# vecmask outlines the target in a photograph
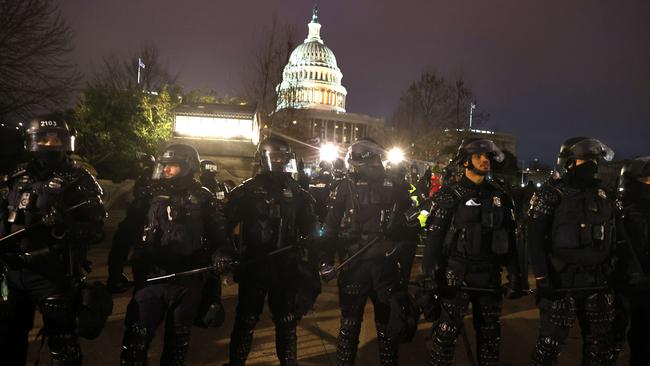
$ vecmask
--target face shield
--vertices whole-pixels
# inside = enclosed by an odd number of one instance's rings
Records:
[[[588,138],[580,141],[576,143],[569,148],[573,158],[583,160],[595,159],[599,161],[612,161],[614,157],[614,151],[597,139]]]
[[[66,129],[40,129],[35,131],[28,131],[26,142],[26,150],[31,152],[48,151],[53,151],[70,152],[74,151],[74,137]]]
[[[280,151],[274,152],[264,151],[262,158],[268,170],[272,172],[293,173],[298,173],[297,163],[295,155],[293,152]]]

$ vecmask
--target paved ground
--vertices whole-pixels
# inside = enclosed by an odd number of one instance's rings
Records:
[[[301,321],[298,332],[299,346],[300,365],[335,365],[335,341],[338,330],[339,314],[335,285],[326,285],[316,304],[314,310]],[[532,297],[505,302],[502,320],[502,365],[526,365],[537,334],[538,314]],[[188,365],[220,365],[227,362],[228,344],[236,301],[237,285],[230,283],[224,287],[224,303],[227,310],[227,320],[222,328],[207,330],[195,328],[193,332]],[[85,365],[118,365],[121,342],[124,328],[123,321],[130,293],[114,297],[115,306],[106,328],[98,339],[91,341],[82,340]],[[248,361],[252,365],[273,365],[278,363],[275,357],[274,332],[267,307],[256,329],[253,348]],[[414,342],[400,346],[400,359],[402,365],[426,365],[428,361],[430,323],[421,322]],[[89,253],[95,266],[90,279],[105,281],[107,275],[106,262],[110,240],[117,223],[125,214],[116,206],[111,212],[106,227],[106,239]],[[378,354],[373,317],[372,305],[367,305],[358,354],[358,365],[378,365]],[[560,365],[579,365],[580,345],[579,329],[575,328],[572,332],[560,360]],[[30,358],[32,362],[38,357],[40,342],[34,340],[41,323],[40,315],[36,315],[35,328],[31,333]],[[162,335],[162,329],[154,341],[149,353],[151,365],[157,365],[160,356]],[[469,365],[462,342],[459,339],[454,365]],[[465,321],[469,336],[473,340],[472,319],[468,314]],[[628,364],[628,354],[626,350],[621,356],[618,365]],[[48,364],[46,349],[41,354],[43,364]]]

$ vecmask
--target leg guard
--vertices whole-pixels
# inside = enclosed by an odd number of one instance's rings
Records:
[[[477,345],[478,363],[482,366],[499,366],[499,347],[501,334],[499,317],[501,312],[500,303],[492,304],[482,304],[479,309],[480,313],[476,326],[477,332]]]
[[[536,343],[531,360],[530,366],[547,366],[556,365],[558,357],[560,353],[560,341],[557,340],[550,337],[539,337]]]
[[[147,329],[143,326],[134,324],[127,328],[123,340],[121,355],[121,366],[146,366],[147,362],[147,354],[151,337]]]
[[[259,317],[251,316],[243,318],[237,317],[231,335],[229,354],[230,359],[229,364],[231,366],[236,366],[245,365],[246,360],[250,351],[252,343],[254,329]]]
[[[73,332],[73,311],[69,299],[61,295],[54,295],[44,299],[41,305],[41,310],[43,315],[45,334],[48,339],[48,346],[50,350],[53,365],[60,366],[77,365],[81,365],[81,351],[77,337]]]
[[[585,317],[588,324],[588,331],[584,332],[583,364],[588,365],[615,365],[616,361],[616,349],[612,326],[615,315],[614,299],[612,294],[608,293],[600,293],[589,296],[585,301]]]
[[[388,336],[386,332],[387,325],[385,324],[376,323],[378,344],[379,349],[380,363],[381,366],[393,366],[398,365],[398,342],[393,338]]]
[[[296,328],[297,322],[296,317],[290,314],[276,321],[275,322],[276,346],[276,351],[281,366],[290,366],[297,365],[297,343]]]
[[[455,347],[460,328],[458,326],[447,320],[441,320],[434,326],[433,333],[433,343],[430,355],[431,357],[431,366],[448,366],[452,365],[455,349]]]
[[[50,334],[48,337],[48,346],[50,350],[53,366],[77,366],[82,364],[82,356],[80,347],[76,336],[72,334]]]
[[[337,353],[336,351],[337,366],[353,365],[355,361],[361,326],[361,320],[356,318],[350,318],[342,317],[340,325],[339,334],[337,340]]]
[[[186,356],[189,348],[191,335],[191,326],[185,325],[175,325],[166,332],[163,352],[161,357],[160,366],[184,366]]]

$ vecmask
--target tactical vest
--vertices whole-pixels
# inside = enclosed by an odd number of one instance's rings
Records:
[[[165,270],[179,270],[196,265],[206,264],[209,258],[205,258],[199,263],[188,263],[187,259],[205,249],[205,218],[202,211],[203,199],[200,192],[193,192],[185,192],[181,195],[154,195],[151,200],[147,218],[147,224],[144,229],[141,248],[153,260],[154,264]]]
[[[244,251],[264,252],[294,244],[298,241],[298,236],[296,224],[298,206],[300,202],[300,191],[297,185],[289,182],[280,186],[272,183],[256,186],[249,192],[247,213],[245,212],[241,228],[242,236],[242,242],[245,247]]]
[[[551,236],[552,246],[552,257],[556,260],[554,266],[559,270],[557,262],[561,262],[561,265],[569,264],[582,265],[597,265],[604,264],[611,255],[614,241],[615,227],[614,221],[615,207],[614,201],[608,198],[606,192],[600,188],[589,189],[584,191],[568,188],[561,188],[561,200],[554,210]]]
[[[54,205],[65,203],[63,195],[65,190],[74,180],[74,176],[66,172],[55,172],[50,178],[39,180],[26,171],[17,177],[12,187],[7,194],[7,220],[11,227],[12,232],[27,226],[38,224]],[[43,227],[31,230],[22,237],[22,250],[29,251],[47,247],[55,241],[49,228]]]
[[[479,259],[496,255],[503,255],[507,253],[510,245],[508,232],[505,223],[508,208],[506,198],[501,192],[494,190],[484,197],[479,197],[479,193],[475,189],[464,195],[452,188],[458,199],[452,220],[452,224],[446,235],[445,246],[449,250],[451,255],[471,259]]]
[[[346,186],[349,188],[350,199],[342,220],[341,227],[341,233],[344,238],[363,238],[377,235],[382,233],[386,233],[389,227],[395,202],[393,197],[394,189],[393,183],[389,179],[384,179],[384,181],[379,183],[375,182],[370,183],[363,181],[354,182],[349,180],[341,184],[339,188]]]

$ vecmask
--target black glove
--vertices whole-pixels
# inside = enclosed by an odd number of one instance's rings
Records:
[[[107,283],[107,287],[111,293],[115,294],[119,293],[123,293],[129,290],[133,285],[129,278],[123,272],[118,275],[112,275],[108,277]]]
[[[226,273],[228,272],[232,272],[234,268],[234,262],[232,256],[228,254],[222,253],[218,253],[213,256],[213,266],[216,272],[220,274]]]
[[[327,283],[332,280],[337,278],[337,274],[334,267],[331,264],[325,263],[320,264],[319,273],[321,280],[325,283]]]
[[[46,226],[51,227],[59,226],[63,224],[64,220],[63,216],[60,212],[56,207],[52,206],[49,211],[42,219],[43,222]]]

